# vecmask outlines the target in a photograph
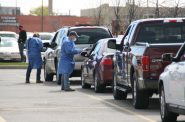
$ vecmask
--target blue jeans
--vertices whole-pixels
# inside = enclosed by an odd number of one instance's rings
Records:
[[[30,76],[32,69],[33,68],[29,65],[27,69],[26,76],[26,81],[29,81],[30,80]],[[36,81],[40,81],[41,69],[42,68],[38,68],[37,70]]]
[[[69,78],[70,74],[62,74],[61,79],[61,88],[65,89],[63,90],[70,88],[70,83]]]

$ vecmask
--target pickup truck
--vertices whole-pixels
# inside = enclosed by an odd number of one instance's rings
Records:
[[[113,93],[114,99],[127,99],[127,93],[130,92],[132,93],[133,102],[133,106],[137,109],[146,109],[149,105],[149,99],[154,93],[158,94],[158,82],[160,74],[162,73],[164,69],[169,63],[164,63],[161,58],[162,54],[167,53],[172,53],[174,56],[178,50],[185,40],[185,18],[162,18],[158,19],[144,19],[135,21],[131,23],[128,27],[121,42],[118,46],[114,40],[110,40],[108,43],[108,47],[117,50],[113,58],[113,66],[114,70],[113,77]]]

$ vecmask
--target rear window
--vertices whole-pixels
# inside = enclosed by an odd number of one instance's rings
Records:
[[[15,38],[17,37],[13,34],[0,34],[0,37],[11,37]]]
[[[38,37],[42,40],[50,40],[52,37],[52,35],[41,35]]]
[[[185,40],[185,24],[183,23],[161,23],[159,24],[146,24],[142,25],[140,30],[139,33],[137,42],[152,43],[183,43]]]
[[[106,38],[110,38],[113,36],[109,33],[110,32],[106,30],[101,28],[79,28],[75,29],[71,29],[70,31],[76,31],[79,36],[79,37],[75,43],[78,44],[93,44],[97,42],[98,40]]]
[[[0,47],[13,47],[15,45],[14,42],[10,41],[1,41],[0,43]]]

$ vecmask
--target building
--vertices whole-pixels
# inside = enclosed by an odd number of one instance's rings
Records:
[[[2,7],[0,4],[0,15],[20,15],[21,14],[20,9],[20,7]]]
[[[90,17],[95,18],[95,20],[96,24],[101,25],[103,25],[109,27],[109,29],[111,29],[113,33],[117,33],[118,34],[126,29],[128,25],[129,25],[131,21],[139,19],[148,18],[168,17],[185,17],[185,8],[179,8],[177,13],[176,15],[175,8],[173,7],[159,7],[158,10],[158,16],[156,12],[156,7],[143,7],[135,5],[135,6],[132,5],[127,3],[125,6],[118,6],[120,7],[113,6],[109,6],[109,4],[104,4],[96,8],[84,9],[81,10],[81,16],[86,17]],[[120,12],[117,14],[117,18],[115,12],[117,8],[118,8]],[[118,28],[119,26],[119,30]],[[116,32],[117,31],[119,32]]]
[[[0,15],[0,31],[13,31],[18,33],[18,28],[17,30],[18,25],[20,25],[24,26],[25,30],[29,32],[54,32],[60,28],[64,26],[68,26],[85,25],[94,25],[94,19],[89,17],[85,17],[67,16],[43,16],[43,19],[42,16],[21,15],[20,16],[10,15]]]

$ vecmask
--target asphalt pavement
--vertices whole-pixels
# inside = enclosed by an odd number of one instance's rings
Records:
[[[74,92],[70,92],[60,91],[61,87],[55,83],[57,82],[45,82],[42,84],[36,84],[35,82],[36,70],[33,71],[31,77],[31,84],[25,84],[25,79],[26,69],[0,69],[0,122],[160,122],[159,105],[158,96],[154,97],[150,102],[149,108],[145,110],[135,110],[132,106],[132,102],[131,95],[128,96],[128,100],[114,100],[111,92],[111,88],[106,89],[105,93],[94,93],[93,87],[90,89],[82,89],[79,84],[73,84],[70,86],[76,90]],[[72,78],[73,83],[76,82],[80,83],[80,78]],[[178,117],[179,122],[184,122],[185,116]],[[42,80],[44,80],[43,77],[43,70],[42,73]]]

